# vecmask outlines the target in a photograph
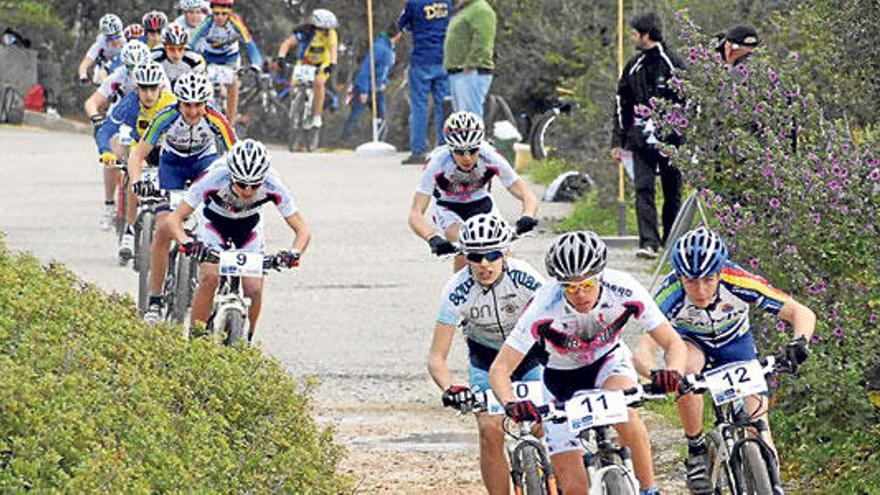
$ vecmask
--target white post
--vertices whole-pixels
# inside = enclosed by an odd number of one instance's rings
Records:
[[[367,0],[368,33],[370,70],[372,130],[372,141],[358,146],[354,151],[360,155],[369,155],[373,156],[388,155],[397,152],[393,145],[379,141],[379,124],[376,93],[377,93],[376,82],[374,49],[373,38],[373,23],[372,0]]]

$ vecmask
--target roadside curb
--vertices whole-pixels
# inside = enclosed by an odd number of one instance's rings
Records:
[[[638,236],[607,236],[602,238],[607,247],[622,248],[637,248],[639,240]]]
[[[93,131],[90,125],[63,118],[59,116],[51,116],[44,113],[25,111],[23,125],[45,129],[53,131],[59,131],[86,134],[92,134]]]

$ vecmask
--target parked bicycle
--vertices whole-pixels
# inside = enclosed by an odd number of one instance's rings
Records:
[[[716,494],[729,493],[736,495],[766,495],[783,493],[775,453],[760,434],[769,428],[765,421],[753,418],[743,407],[743,400],[747,397],[766,393],[768,389],[765,377],[775,371],[784,371],[790,369],[782,357],[769,356],[762,359],[735,362],[697,374],[684,376],[679,389],[699,393],[709,393],[712,398],[715,417],[715,427],[705,435],[709,460],[709,477]]]

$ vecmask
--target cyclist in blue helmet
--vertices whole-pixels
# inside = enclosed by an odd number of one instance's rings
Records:
[[[686,373],[698,373],[709,367],[716,367],[732,362],[756,359],[756,350],[749,322],[749,310],[754,305],[790,324],[793,330],[793,339],[781,350],[794,369],[806,359],[808,343],[814,332],[816,316],[810,309],[794,300],[791,296],[773,287],[764,278],[751,273],[729,260],[729,248],[719,235],[703,226],[680,236],[669,256],[674,271],[667,275],[654,297],[661,310],[684,340],[688,349]],[[676,402],[688,444],[688,456],[686,462],[687,484],[692,493],[712,493],[712,486],[708,476],[708,457],[702,433],[703,401],[701,396],[687,392]],[[649,375],[656,346],[650,339],[642,339],[637,345],[634,360],[637,370],[644,375]],[[768,429],[761,435],[774,449],[767,419],[767,401],[765,397],[755,396],[746,399],[745,408],[751,415],[767,421]]]

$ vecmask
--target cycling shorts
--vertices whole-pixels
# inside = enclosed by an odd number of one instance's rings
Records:
[[[431,213],[433,221],[437,228],[445,233],[451,225],[462,224],[473,216],[484,213],[492,213],[501,215],[490,196],[487,196],[481,199],[467,203],[436,202],[432,205]]]
[[[750,331],[742,335],[722,346],[717,348],[711,347],[703,343],[697,339],[689,338],[686,334],[682,334],[682,338],[687,342],[693,345],[701,351],[705,358],[704,370],[710,367],[718,367],[732,362],[752,360],[756,359],[756,351],[752,335]]]
[[[200,208],[199,225],[197,236],[200,241],[214,249],[223,250],[229,250],[234,246],[236,250],[261,253],[265,253],[265,247],[263,223],[259,213],[243,218],[232,219],[221,215],[208,208]]]
[[[219,156],[214,153],[207,153],[202,155],[186,157],[182,157],[171,152],[163,151],[160,156],[159,171],[159,188],[165,190],[182,190],[186,188],[186,183],[195,181]]]
[[[469,358],[468,371],[470,388],[482,391],[489,390],[488,371],[498,352],[497,350],[485,346],[470,339],[466,339],[469,352]],[[510,376],[513,381],[540,381],[542,368],[531,351]]]

